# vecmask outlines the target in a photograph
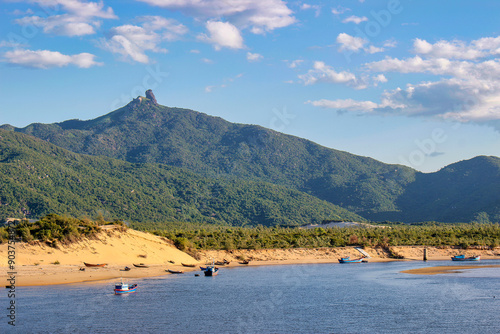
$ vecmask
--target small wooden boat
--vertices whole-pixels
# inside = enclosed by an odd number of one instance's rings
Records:
[[[130,285],[125,283],[124,284],[122,280],[120,283],[115,284],[115,286],[114,290],[115,294],[123,294],[136,292],[137,288],[137,284],[132,284]]]
[[[219,268],[218,268],[214,266],[207,266],[206,270],[204,271],[204,275],[207,276],[216,276],[218,274]]]
[[[182,263],[181,262],[182,266],[187,267],[194,267],[197,265],[193,264],[186,264]]]
[[[225,259],[223,261],[219,261],[215,262],[215,265],[224,266],[224,265],[228,265],[231,263]]]
[[[346,258],[342,258],[338,260],[340,264],[341,263],[360,263],[362,262],[364,258],[350,259],[350,257],[344,257]]]
[[[466,257],[464,256],[466,255],[458,255],[451,257],[452,262],[453,261],[478,261],[480,260],[480,256]]]
[[[182,274],[185,272],[183,271],[179,271],[168,269],[166,271],[172,274]]]
[[[167,262],[174,264],[175,264],[175,262],[171,260],[170,260]]]
[[[99,264],[92,264],[84,262],[83,262],[86,267],[103,267],[107,265],[107,263]]]
[[[149,268],[149,266],[142,263],[138,264],[132,264],[136,267],[141,268]]]
[[[239,264],[245,265],[249,264],[250,261],[248,260],[244,260],[246,261],[239,262]]]

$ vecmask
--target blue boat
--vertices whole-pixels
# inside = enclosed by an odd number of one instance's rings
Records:
[[[459,256],[455,256],[451,257],[452,261],[478,261],[480,260],[480,256],[466,257],[464,256],[466,255],[457,255]]]
[[[114,290],[115,294],[124,294],[136,292],[137,288],[137,284],[132,284],[130,285],[125,283],[124,284],[122,280],[120,283],[115,284],[115,288]]]
[[[218,268],[214,266],[207,266],[205,271],[204,269],[204,275],[207,276],[216,276],[218,274],[219,268]]]
[[[340,264],[341,263],[360,263],[362,262],[364,258],[350,259],[350,257],[344,257],[346,258],[342,258],[338,260]]]

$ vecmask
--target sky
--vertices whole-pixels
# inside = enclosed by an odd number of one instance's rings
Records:
[[[403,164],[424,172],[433,172],[455,162],[481,155],[500,155],[500,1],[422,0],[325,0],[321,1],[241,0],[134,0],[112,1],[60,0],[3,0],[0,9],[0,123],[21,127],[37,122],[50,123],[73,119],[92,119],[108,113],[126,104],[149,89],[153,89],[159,103],[166,106],[188,108],[238,123],[255,124],[311,140],[324,146],[376,159],[386,163]]]

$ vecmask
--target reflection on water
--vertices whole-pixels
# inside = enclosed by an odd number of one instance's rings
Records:
[[[94,284],[76,284],[61,286],[19,288],[16,302],[18,306],[18,325],[15,332],[28,333],[193,333],[207,332],[228,333],[500,333],[500,292],[499,267],[468,270],[463,273],[427,276],[400,273],[401,270],[439,265],[449,265],[449,262],[393,262],[344,265],[334,264],[228,268],[215,277],[196,277],[191,273],[138,280],[139,288],[136,294],[117,296],[113,294],[113,282]],[[1,333],[8,329],[5,319],[0,325]],[[500,264],[500,261],[481,261],[490,264]]]

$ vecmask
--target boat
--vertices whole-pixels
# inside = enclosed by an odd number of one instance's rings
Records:
[[[339,263],[360,263],[362,262],[364,258],[350,259],[350,257],[346,257],[339,259]]]
[[[149,266],[142,263],[138,264],[132,264],[136,267],[141,268],[149,268]]]
[[[197,265],[193,264],[187,264],[181,263],[182,266],[187,267],[194,267]]]
[[[216,276],[218,274],[219,268],[218,268],[214,266],[207,266],[205,271],[204,269],[204,275],[207,276]]]
[[[172,274],[182,274],[185,272],[183,271],[179,271],[168,269],[166,271]]]
[[[228,265],[231,263],[225,259],[223,261],[219,261],[215,262],[215,265],[221,265],[219,266]]]
[[[248,265],[250,261],[251,260],[244,260],[246,261],[239,262],[239,264],[246,265]]]
[[[464,256],[466,255],[458,255],[451,257],[452,262],[453,261],[478,261],[480,260],[480,256],[466,257]]]
[[[126,283],[123,283],[123,279],[120,283],[115,284],[115,286],[114,290],[115,294],[123,294],[136,292],[138,284],[132,284],[130,285]]]
[[[86,267],[103,267],[107,265],[107,263],[99,264],[94,264],[83,262]]]

